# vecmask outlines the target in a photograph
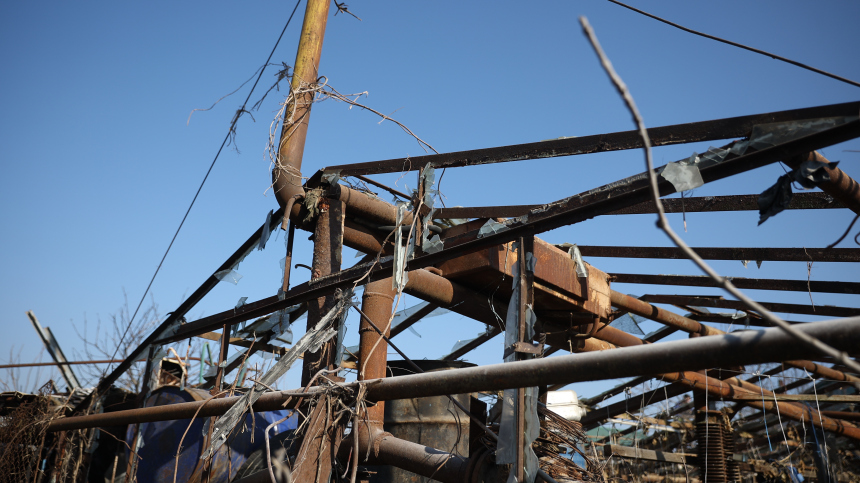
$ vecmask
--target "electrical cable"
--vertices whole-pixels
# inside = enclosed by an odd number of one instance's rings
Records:
[[[259,74],[248,95],[232,121],[228,132],[211,163],[203,179],[171,240],[148,285],[122,336],[121,337],[113,354],[110,359],[114,359],[126,337],[140,308],[176,239],[198,197],[214,166],[220,155],[230,138],[230,136],[243,112],[247,112],[245,109],[266,68],[274,54],[302,0],[298,0],[293,10],[276,42],[263,66],[260,70]]]

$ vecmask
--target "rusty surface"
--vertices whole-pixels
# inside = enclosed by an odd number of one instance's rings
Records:
[[[679,371],[780,361],[786,353],[806,357],[813,351],[779,329],[767,329],[751,333],[736,333],[729,337],[700,337],[692,339],[548,358],[439,372],[381,379],[368,384],[368,399],[378,400],[494,390],[532,385],[544,385],[668,373]],[[57,419],[50,422],[48,430],[53,431],[169,419],[190,418],[203,403],[184,403],[175,405]],[[860,344],[860,322],[840,322],[811,323],[801,326],[800,330],[840,350],[848,350]],[[255,412],[282,408],[287,399],[300,393],[283,391],[262,395],[254,406]],[[223,398],[209,402],[199,413],[200,418],[224,413],[238,398]],[[310,395],[319,393],[311,387]]]
[[[297,454],[291,480],[298,482],[325,482],[329,481],[333,467],[332,463],[341,443],[346,418],[342,418],[337,422],[333,421],[332,412],[333,402],[328,395],[324,395],[317,400],[307,420],[301,445]]]
[[[860,215],[860,184],[837,167],[826,166],[825,168],[831,180],[821,182],[818,186],[826,193],[838,200],[846,207]],[[786,163],[793,168],[797,168],[803,161],[817,161],[827,163],[831,163],[824,156],[817,152],[811,152],[807,154],[787,159]]]
[[[768,261],[831,262],[860,262],[860,249],[850,248],[764,248],[742,247],[736,248],[692,247],[701,258],[708,260]],[[583,257],[635,258],[686,259],[682,251],[676,247],[638,247],[606,246],[587,246],[579,246]]]
[[[741,289],[787,291],[850,294],[860,294],[860,282],[816,281],[771,279],[763,279],[730,277],[732,284]],[[612,282],[621,283],[713,287],[720,286],[708,276],[634,274],[611,273]]]
[[[512,241],[522,234],[548,230],[580,221],[645,200],[649,195],[646,176],[638,175],[620,184],[607,185],[548,205],[529,215],[528,221],[512,225],[508,230],[477,239],[477,231],[460,235],[459,240],[446,239],[446,248],[452,240],[455,246],[436,253],[416,257],[407,263],[407,270],[413,270],[433,265],[461,255],[472,253]],[[308,299],[315,293],[324,294],[345,286],[365,276],[367,270],[352,269],[341,272],[316,283],[300,285],[289,291],[283,300],[273,297],[248,304],[240,309],[221,313],[184,326],[180,330],[181,336],[172,338],[176,340],[211,330],[211,324],[235,323],[265,314]],[[783,144],[724,161],[717,165],[701,169],[700,173],[705,181],[713,181],[774,162],[794,152],[807,151],[855,137],[860,135],[860,120],[852,122]],[[391,260],[377,263],[371,271],[375,272],[392,270]],[[674,186],[661,178],[659,188],[662,195],[674,192]]]
[[[392,286],[392,278],[388,278],[368,283],[365,287],[362,300],[362,310],[363,314],[360,319],[359,328],[360,341],[359,345],[358,380],[366,380],[386,377],[386,369],[388,345],[386,340],[372,328],[371,323],[382,330],[386,337],[390,337],[390,320],[395,292]],[[380,429],[383,422],[385,406],[384,402],[380,402],[375,405],[368,407],[361,426],[360,431]],[[371,318],[369,322],[365,316]]]
[[[745,304],[739,301],[726,300],[721,297],[689,296],[681,295],[644,295],[641,300],[656,303],[721,308],[740,310],[750,310]],[[826,305],[810,305],[763,302],[757,302],[762,306],[773,312],[839,317],[852,317],[860,315],[860,308],[839,307]]]
[[[374,442],[374,451],[372,451],[371,463],[390,465],[405,469],[413,473],[444,483],[459,483],[466,481],[469,459],[465,457],[400,439],[383,432]]]
[[[670,198],[661,200],[666,213],[678,213],[744,211],[759,211],[757,202],[759,195],[755,195],[736,195],[697,197],[677,198]],[[511,206],[457,207],[437,209],[434,215],[435,219],[450,218],[507,218],[521,216],[542,205],[513,205]],[[832,209],[843,208],[841,204],[828,194],[822,192],[794,193],[787,210]],[[638,214],[656,214],[653,202],[647,201],[632,206],[607,213],[607,215]]]
[[[760,211],[757,202],[760,195],[736,195],[677,198],[661,199],[665,213],[722,212],[747,211]],[[837,209],[842,207],[836,200],[825,193],[819,192],[802,192],[794,194],[789,204],[785,209],[790,210]],[[652,214],[656,213],[652,202],[645,202],[631,207],[613,212],[610,214]]]
[[[619,309],[651,319],[679,329],[689,333],[695,333],[703,335],[717,335],[723,333],[698,322],[652,305],[647,302],[613,290],[611,294],[611,298],[613,306]]]
[[[341,267],[344,220],[344,214],[343,203],[337,200],[329,200],[327,209],[321,205],[314,232],[314,245],[311,281],[340,271]],[[302,386],[306,386],[317,372],[323,369],[331,369],[334,363],[336,338],[326,342],[317,352],[306,354],[303,361],[302,380]],[[337,299],[333,290],[316,299],[308,302],[307,330],[313,329],[323,316],[333,308]]]
[[[408,158],[411,163],[401,158],[381,161],[324,167],[325,172],[340,172],[342,176],[414,171],[430,162],[437,168],[468,166],[542,158],[641,148],[643,143],[637,131],[619,132],[515,145]],[[746,137],[757,124],[780,122],[826,117],[855,115],[860,107],[860,102],[847,103],[699,122],[651,128],[648,131],[652,146],[657,146]]]
[[[303,194],[301,171],[303,153],[311,109],[315,93],[311,90],[293,98],[286,108],[278,148],[278,162],[272,172],[273,190],[280,205],[285,206],[290,198],[297,194]],[[292,91],[304,90],[317,82],[318,72],[330,3],[326,0],[308,0],[291,80]]]

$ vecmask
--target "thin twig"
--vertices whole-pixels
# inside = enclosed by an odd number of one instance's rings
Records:
[[[778,55],[721,38],[690,29],[620,2],[616,0],[608,0],[611,2],[669,25],[684,31],[730,45],[746,50],[773,58],[802,68],[846,83],[860,88],[860,83],[807,65]]]
[[[836,349],[798,330],[741,292],[727,279],[716,272],[673,231],[666,217],[659,193],[657,177],[653,164],[650,139],[637,107],[625,84],[617,74],[602,49],[590,25],[585,17],[580,17],[580,22],[584,31],[600,60],[601,64],[625,102],[633,117],[643,141],[647,171],[651,187],[651,193],[658,215],[657,225],[695,264],[721,287],[771,323],[777,326],[809,347],[819,352],[830,356],[856,372],[860,372],[860,364],[854,361],[844,352]]]

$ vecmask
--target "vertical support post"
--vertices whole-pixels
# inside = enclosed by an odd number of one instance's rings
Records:
[[[518,302],[518,342],[526,342],[527,320],[527,306],[533,303],[533,276],[528,269],[527,260],[527,254],[533,252],[534,240],[532,236],[521,236],[519,240],[518,262],[520,298]],[[515,465],[516,481],[520,483],[524,481],[524,457],[523,448],[525,444],[525,388],[517,388],[516,415],[517,457]],[[517,360],[525,360],[526,354],[516,353]]]
[[[392,281],[390,277],[385,279],[371,282],[366,285],[362,300],[362,311],[370,320],[362,316],[360,320],[359,331],[360,338],[359,351],[358,380],[366,380],[386,377],[386,371],[388,344],[386,340],[374,330],[371,323],[384,331],[385,337],[390,337],[390,322],[395,293],[392,287]],[[365,419],[372,428],[382,429],[382,424],[384,413],[384,401],[379,401],[373,406],[367,408]]]
[[[224,378],[225,366],[224,364],[228,356],[229,345],[230,327],[229,325],[224,325],[222,331],[219,354],[216,377],[213,387],[210,391],[210,394],[214,395],[221,392]]]
[[[421,203],[424,199],[425,190],[424,183],[424,173],[425,167],[420,167],[418,171],[418,179],[416,192],[413,198],[414,216],[416,219],[416,227],[414,235],[414,252],[416,256],[420,256],[422,252],[423,226],[423,220],[420,209]]]
[[[308,419],[304,438],[297,457],[297,462],[292,481],[325,482],[329,481],[332,468],[331,462],[338,449],[342,439],[345,421],[334,425],[331,419],[330,402],[327,395],[323,395],[317,402]],[[339,271],[341,266],[344,219],[344,204],[337,199],[321,198],[318,205],[319,212],[314,233],[314,251],[312,267],[312,280]],[[303,360],[302,386],[307,386],[315,375],[321,370],[334,368],[337,338],[333,338],[321,346],[317,352],[313,353],[306,352]],[[336,294],[331,294],[308,302],[308,315],[307,326],[310,331],[336,303]]]
[[[337,199],[321,198],[318,205],[319,212],[314,233],[314,248],[311,280],[340,271],[341,267],[344,220],[344,204]],[[333,369],[337,339],[332,339],[327,342],[315,353],[305,354],[303,363],[302,386],[306,386],[317,372],[323,369]],[[336,297],[333,293],[308,302],[307,330],[311,330],[336,303]]]

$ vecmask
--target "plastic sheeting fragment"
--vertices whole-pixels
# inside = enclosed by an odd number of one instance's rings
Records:
[[[672,184],[676,191],[681,192],[691,190],[704,185],[704,181],[696,164],[683,164],[680,162],[671,162],[666,165],[661,172],[661,176]]]
[[[502,232],[510,229],[507,224],[496,221],[490,218],[479,230],[477,237],[480,238]]]
[[[645,336],[645,334],[639,324],[645,321],[645,318],[634,314],[628,313],[614,320],[608,325],[610,326],[628,333]]]
[[[240,297],[237,303],[234,308],[235,309],[233,310],[238,309],[245,305],[248,298],[247,296],[242,296],[244,297]]]
[[[576,244],[563,243],[565,244],[559,245],[564,248],[568,248],[568,253],[571,259],[574,260],[575,265],[575,269],[578,278],[588,278],[588,269],[587,265],[582,258],[581,252]]]
[[[237,285],[239,281],[244,277],[234,270],[230,269],[226,269],[215,273],[214,275],[219,281],[228,282]]]
[[[408,231],[404,234],[404,230],[396,229],[393,269],[392,288],[400,293],[408,281],[408,274],[405,269],[407,261],[411,258],[414,250],[414,245],[410,242],[411,237]],[[396,208],[396,226],[400,227],[403,223],[406,214],[411,208],[411,204],[406,202],[398,202]]]
[[[351,295],[347,296],[346,293],[342,293],[333,308],[311,329],[300,339],[293,349],[286,353],[248,392],[238,399],[224,415],[216,421],[212,434],[212,441],[208,448],[202,452],[200,459],[206,459],[213,455],[222,445],[238,423],[242,420],[245,413],[264,392],[286,373],[299,356],[306,351],[315,352],[327,341],[337,335],[338,330],[330,325],[346,312],[351,303]]]
[[[267,215],[264,223],[259,242],[257,248],[259,250],[264,250],[267,242],[271,234],[271,224],[273,212],[270,210]]]
[[[791,185],[791,177],[788,175],[783,175],[778,178],[777,182],[762,193],[757,200],[760,216],[758,223],[760,225],[773,216],[781,212],[788,207],[793,196]]]
[[[748,147],[758,150],[764,149],[781,144],[822,131],[856,120],[859,116],[844,116],[777,123],[762,124],[754,126],[751,133]]]

